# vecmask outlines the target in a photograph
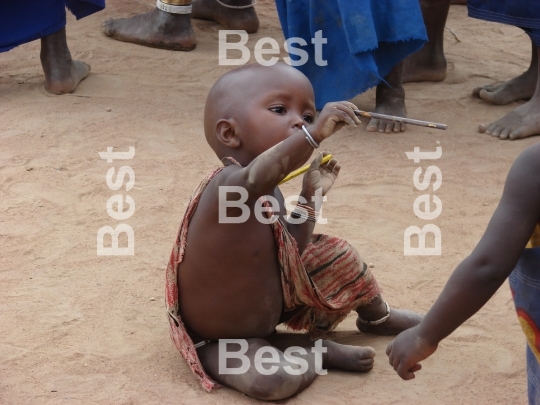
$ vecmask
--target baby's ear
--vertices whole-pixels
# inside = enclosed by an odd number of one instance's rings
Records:
[[[216,137],[219,142],[227,147],[232,149],[236,149],[241,146],[241,142],[240,138],[236,135],[235,126],[234,120],[222,119],[217,122],[216,127]]]

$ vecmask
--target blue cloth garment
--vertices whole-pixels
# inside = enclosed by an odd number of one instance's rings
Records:
[[[535,46],[540,47],[540,0],[468,0],[467,4],[469,16],[475,18],[493,22],[503,23],[516,26],[523,29],[531,38]]]
[[[540,247],[525,249],[516,267],[512,272],[509,278],[510,285],[519,321],[527,338],[527,368],[528,390],[529,405],[540,405],[540,289]]]
[[[26,0],[22,1],[6,0],[0,0],[0,52],[7,51],[17,46],[52,34],[62,29],[66,23],[66,7],[79,19],[101,10],[105,7],[105,0]]]
[[[296,67],[310,79],[315,91],[317,109],[322,108],[327,102],[349,99],[380,83],[393,67],[410,54],[421,48],[426,40],[427,36],[418,0],[275,0],[282,28],[286,39],[298,37],[307,42],[306,46],[292,45],[308,52],[309,60],[304,64]],[[318,59],[327,61],[327,66],[319,66],[315,57],[315,46],[311,42],[317,31],[322,31],[322,37],[328,41],[322,47],[322,56]],[[299,57],[291,56],[292,61],[298,61]]]

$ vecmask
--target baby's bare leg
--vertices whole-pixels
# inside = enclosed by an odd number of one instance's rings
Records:
[[[374,349],[342,345],[329,341],[320,341],[312,347],[289,347],[284,353],[273,346],[266,340],[258,338],[237,340],[245,343],[224,344],[223,339],[220,343],[214,342],[206,345],[198,350],[199,357],[204,368],[209,375],[219,383],[261,400],[278,400],[287,398],[300,392],[310,385],[319,373],[323,374],[325,369],[339,369],[348,371],[365,372],[370,371],[373,366]],[[236,351],[238,358],[233,358]],[[318,352],[314,354],[313,349]],[[261,358],[266,361],[262,363]]]
[[[403,331],[419,324],[423,316],[413,311],[393,308],[390,308],[390,317],[385,321],[378,325],[368,325],[361,322],[361,319],[365,321],[375,321],[381,319],[387,314],[386,305],[381,295],[379,295],[366,306],[359,307],[355,310],[358,313],[357,326],[360,331],[367,333],[373,333],[379,335],[397,335]]]

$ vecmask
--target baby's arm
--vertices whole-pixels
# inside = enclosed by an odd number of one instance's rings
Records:
[[[298,168],[307,161],[313,152],[313,148],[307,140],[305,132],[301,128],[289,137],[260,155],[244,168],[230,172],[224,176],[221,185],[227,186],[231,185],[243,187],[248,191],[248,202],[252,202],[264,195],[271,195],[281,180],[292,171]],[[361,123],[354,112],[354,104],[347,102],[336,102],[326,104],[315,123],[306,128],[314,139],[319,144],[346,124],[355,126]]]
[[[419,325],[402,333],[389,345],[387,352],[391,365],[404,380],[414,378],[414,372],[420,369],[419,362],[429,356],[436,350],[438,343],[479,310],[492,296],[506,279],[514,268],[536,226],[540,219],[540,143],[527,149],[517,158],[508,175],[501,200],[491,219],[485,232],[475,249],[456,269],[451,276],[441,294]]]
[[[305,174],[303,180],[302,190],[299,196],[299,202],[312,208],[316,212],[320,212],[323,198],[333,185],[339,173],[341,166],[338,164],[336,159],[332,159],[324,165],[320,164],[324,155],[321,152],[312,162],[309,169]],[[296,241],[299,252],[302,253],[310,240],[315,226],[315,222],[301,218],[296,219],[290,218],[287,225],[289,231]]]

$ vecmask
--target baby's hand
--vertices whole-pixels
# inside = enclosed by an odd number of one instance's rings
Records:
[[[354,126],[361,123],[361,122],[354,112],[354,111],[359,109],[352,103],[345,101],[338,102],[332,102],[325,105],[315,123],[306,128],[318,144],[319,143],[329,137],[340,129],[346,124]]]
[[[312,162],[303,179],[302,195],[308,198],[309,202],[309,198],[315,195],[316,190],[322,189],[322,195],[325,196],[332,186],[339,173],[341,166],[338,164],[336,159],[332,159],[328,162],[322,165],[321,162],[324,156],[328,155],[327,151],[319,154]]]

